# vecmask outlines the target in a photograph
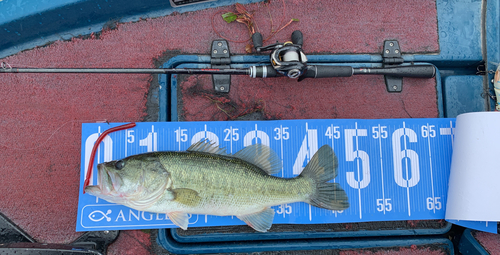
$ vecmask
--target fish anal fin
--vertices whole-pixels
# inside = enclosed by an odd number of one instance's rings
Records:
[[[200,203],[201,199],[197,191],[191,189],[185,188],[178,188],[171,191],[174,193],[174,201],[189,206],[195,206]]]
[[[175,211],[177,212],[171,212],[167,213],[168,217],[173,223],[181,228],[181,229],[186,230],[187,230],[189,222],[189,217],[187,213],[183,212]]]
[[[225,156],[229,156],[230,155],[226,153],[226,149],[215,145],[215,143],[211,143],[208,139],[203,139],[193,144],[187,149],[187,151],[192,152],[203,152],[213,154],[221,155]]]
[[[239,158],[252,164],[260,168],[270,175],[279,173],[282,168],[282,163],[280,157],[269,147],[265,145],[259,144],[254,144],[243,149],[234,154],[233,157]]]
[[[237,216],[238,218],[257,231],[262,232],[267,232],[271,227],[273,222],[274,216],[274,210],[270,208],[265,208],[264,210],[254,213],[246,215],[243,215]]]

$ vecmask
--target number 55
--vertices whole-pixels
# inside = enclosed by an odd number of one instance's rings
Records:
[[[391,211],[392,209],[391,199],[389,198],[385,199],[378,199],[376,200],[377,206],[377,211],[381,212],[384,211],[384,207],[385,207],[385,211]]]

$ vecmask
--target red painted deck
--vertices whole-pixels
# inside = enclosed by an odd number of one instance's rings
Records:
[[[192,121],[226,120],[237,119],[256,112],[260,113],[262,119],[309,119],[362,118],[415,118],[438,117],[436,94],[436,80],[428,79],[404,79],[403,93],[387,93],[383,76],[357,76],[349,78],[307,79],[299,83],[284,77],[263,80],[259,79],[252,80],[247,77],[233,77],[231,91],[228,96],[221,96],[213,93],[211,76],[191,76],[181,83],[182,93],[182,110],[179,114],[181,120]]]
[[[81,123],[102,120],[113,122],[142,121],[145,116],[148,89],[153,79],[151,75],[23,74],[3,74],[0,97],[0,141],[1,148],[0,211],[40,242],[69,243],[81,234],[75,231],[79,182]],[[299,29],[305,34],[304,49],[306,53],[380,53],[385,39],[398,39],[404,52],[435,52],[439,51],[435,2],[426,0],[404,1],[324,1],[286,0],[285,10],[282,1],[273,0],[269,6],[275,30],[281,20],[299,19],[269,41],[287,41],[292,31]],[[232,91],[226,99],[238,106],[233,116],[243,115],[253,108],[261,111],[266,118],[380,118],[437,117],[435,81],[405,79],[404,92],[400,94],[387,94],[382,77],[366,76],[353,78],[306,80],[300,83],[282,78],[263,80],[250,80],[245,77],[234,77]],[[87,39],[75,38],[70,41],[57,41],[50,45],[22,52],[2,60],[16,67],[155,67],[158,59],[176,52],[208,54],[211,41],[218,38],[210,22],[216,11],[233,9],[226,7],[145,20],[133,23],[118,24],[117,29],[104,31],[98,36],[94,35]],[[213,95],[202,91],[211,89],[210,77],[191,76],[181,85],[183,117],[187,120],[222,120],[230,118],[218,109]],[[150,252],[149,235],[139,231],[125,231],[117,242],[110,247],[110,254],[137,254]],[[241,24],[226,24],[218,18],[214,21],[216,29],[226,36],[236,40],[247,39],[247,29]],[[267,6],[260,4],[247,5],[248,10],[254,10],[257,23],[265,37],[269,34],[271,23]],[[244,53],[245,43],[229,43],[232,53]]]
[[[489,254],[500,254],[500,235],[478,231],[474,231],[472,232],[474,237],[483,247]]]

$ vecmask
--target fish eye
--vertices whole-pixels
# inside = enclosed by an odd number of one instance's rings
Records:
[[[117,170],[121,170],[124,166],[125,163],[121,160],[120,160],[115,163],[115,167]]]

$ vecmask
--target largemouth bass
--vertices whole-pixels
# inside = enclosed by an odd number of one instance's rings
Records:
[[[297,202],[305,202],[317,207],[333,210],[343,210],[349,207],[346,194],[338,183],[327,183],[337,176],[338,161],[331,147],[323,145],[312,158],[300,175],[294,178],[281,178],[270,175],[280,172],[282,168],[282,161],[273,150],[267,146],[259,144],[249,146],[232,155],[226,153],[224,149],[203,141],[191,145],[185,152],[172,151],[147,153],[131,156],[120,160],[98,164],[98,185],[85,187],[85,192],[110,202],[124,205],[134,209],[155,213],[166,213],[171,221],[182,229],[188,229],[188,214],[205,214],[223,216],[234,215],[256,230],[262,232],[269,230],[274,219],[274,211],[271,206]]]

